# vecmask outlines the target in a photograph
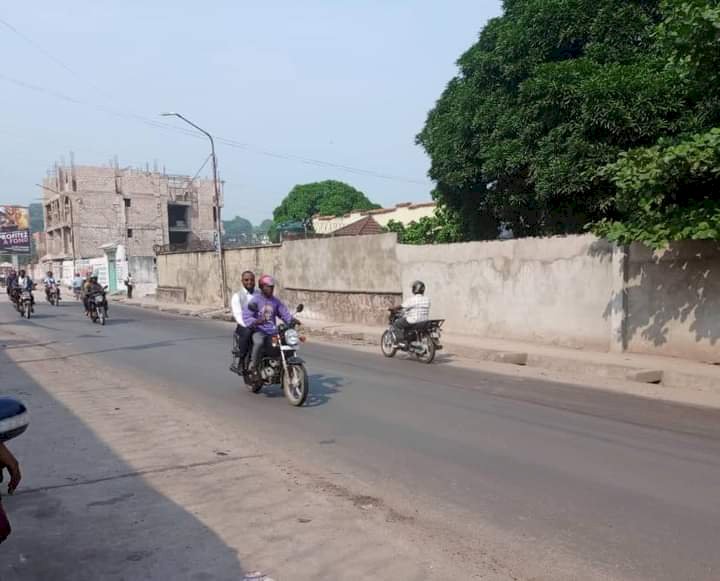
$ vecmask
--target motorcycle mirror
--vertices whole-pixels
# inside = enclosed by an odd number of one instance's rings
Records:
[[[301,302],[297,307],[296,309],[296,313],[299,313],[303,311],[304,310],[304,306]]]

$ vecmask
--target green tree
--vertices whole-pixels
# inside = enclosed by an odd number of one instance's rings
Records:
[[[438,207],[433,215],[428,217],[423,217],[406,225],[394,220],[388,222],[386,229],[397,234],[399,243],[415,245],[459,242],[463,240],[463,234],[459,225],[460,221],[454,213],[442,207]]]
[[[654,248],[664,247],[670,241],[688,239],[720,239],[720,7],[716,0],[667,0],[662,3],[663,21],[657,29],[657,50],[667,72],[672,75],[675,85],[681,88],[685,109],[676,131],[669,131],[651,145],[634,148],[622,153],[617,161],[604,167],[599,173],[615,185],[616,191],[609,204],[615,216],[598,221],[594,226],[595,233],[625,244],[638,240]]]
[[[431,158],[430,176],[437,182],[436,199],[457,211],[465,238],[496,238],[501,226],[509,227],[517,236],[580,232],[586,223],[602,216],[612,189],[610,181],[597,178],[597,169],[616,159],[619,152],[635,144],[649,141],[675,122],[684,106],[660,69],[653,66],[653,34],[659,21],[658,0],[506,0],[504,14],[488,23],[476,43],[458,61],[459,73],[448,85],[417,138]]]
[[[254,229],[256,234],[267,234],[272,226],[273,225],[273,221],[269,219],[265,219],[258,225]]]
[[[362,192],[343,182],[330,180],[320,182],[298,185],[293,188],[273,213],[274,222],[276,226],[286,222],[309,220],[314,214],[331,215],[340,215],[356,210],[366,210],[380,207],[371,202]]]
[[[250,242],[253,234],[253,224],[248,220],[239,216],[235,216],[232,220],[224,220],[223,223],[225,237],[227,240],[242,241]]]
[[[619,241],[641,240],[656,246],[678,238],[715,238],[718,203],[717,136],[714,129],[720,126],[720,8],[715,0],[505,0],[503,15],[487,24],[477,43],[459,59],[459,74],[448,84],[417,139],[431,157],[430,176],[438,182],[434,198],[456,211],[464,238],[494,238],[501,224],[520,236],[580,232],[593,222],[595,231]]]

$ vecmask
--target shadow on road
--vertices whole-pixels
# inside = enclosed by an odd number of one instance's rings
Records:
[[[343,382],[342,378],[329,376],[321,374],[309,375],[310,388],[310,392],[306,401],[303,407],[318,407],[327,404],[335,394],[339,393]],[[268,398],[280,398],[284,397],[283,389],[279,386],[264,387],[261,393]]]
[[[2,380],[2,394],[24,400],[32,415],[30,427],[24,435],[9,444],[23,466],[23,480],[17,495],[3,499],[13,525],[13,534],[1,548],[0,577],[3,581],[32,581],[40,579],[91,581],[99,579],[137,579],[150,580],[185,579],[242,579],[243,571],[235,550],[227,546],[218,535],[183,508],[150,486],[135,467],[128,464],[71,410],[52,396],[9,357],[8,349],[21,346],[22,341],[5,340],[0,351],[0,376]]]

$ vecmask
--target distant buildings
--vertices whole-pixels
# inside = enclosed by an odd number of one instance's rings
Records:
[[[380,227],[385,228],[391,220],[407,225],[412,222],[416,222],[425,217],[430,217],[435,213],[436,202],[427,203],[406,203],[398,204],[394,207],[363,211],[356,211],[340,216],[313,216],[312,223],[314,232],[318,235],[330,235],[370,216],[373,218],[372,223],[377,223]],[[371,225],[371,221],[365,220],[366,229]],[[351,232],[350,228],[344,232]]]
[[[170,245],[178,249],[198,247],[212,247],[218,218],[212,181],[130,168],[56,165],[43,182],[43,202],[45,225],[45,252],[39,259],[68,279],[73,271],[83,269],[97,271],[113,291],[125,289],[120,283],[130,268],[139,287],[144,283],[137,279],[144,273],[153,277],[154,249]]]

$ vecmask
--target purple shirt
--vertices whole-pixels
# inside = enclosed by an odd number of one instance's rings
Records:
[[[247,306],[243,307],[242,314],[245,325],[249,328],[254,326],[255,330],[260,331],[267,335],[273,335],[277,333],[276,318],[281,318],[288,326],[292,320],[292,315],[287,308],[280,300],[275,297],[268,298],[259,292],[257,295],[253,296],[248,304],[252,303],[257,304],[258,308],[257,314],[250,310]]]

